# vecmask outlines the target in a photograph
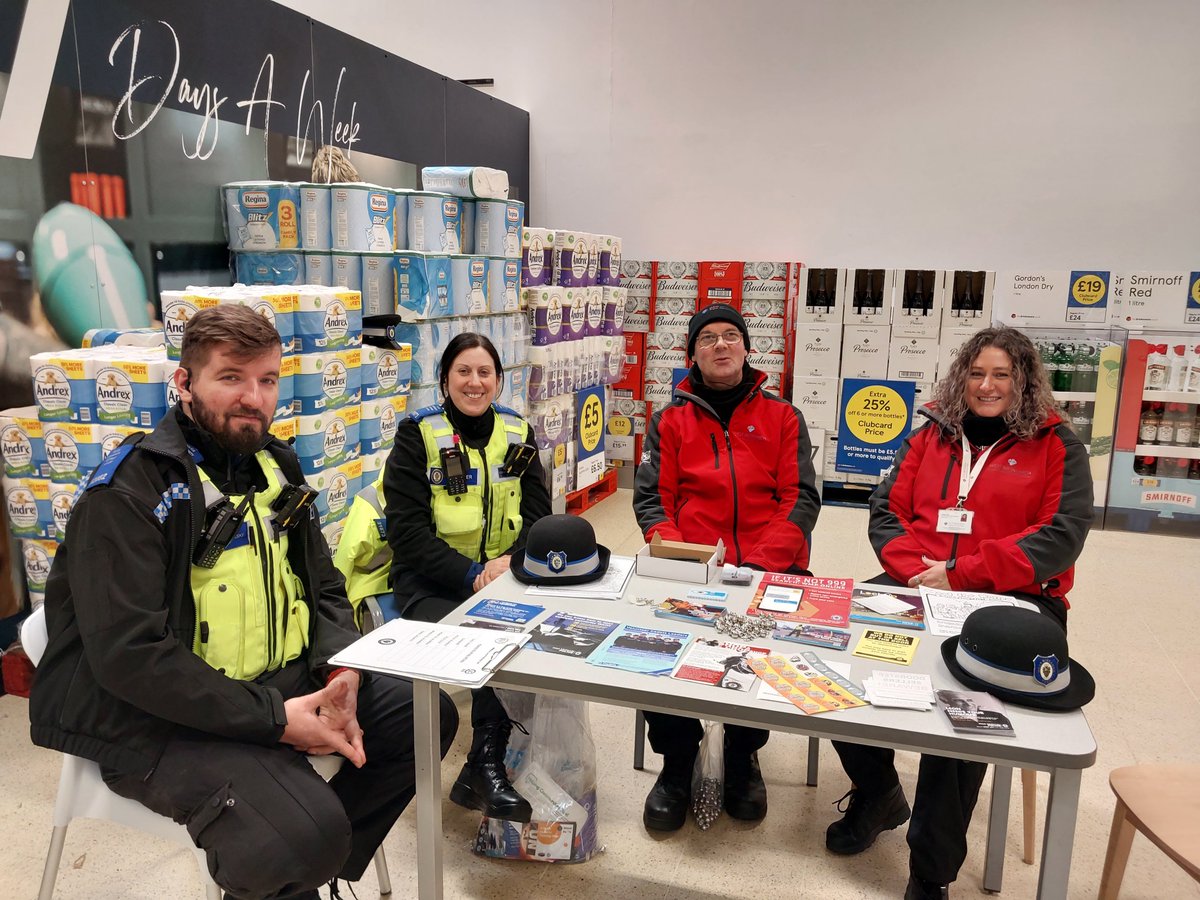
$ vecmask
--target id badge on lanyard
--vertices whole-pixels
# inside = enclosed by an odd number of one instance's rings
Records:
[[[961,466],[958,499],[956,506],[939,510],[937,526],[937,531],[941,533],[960,534],[972,534],[974,511],[966,509],[964,505],[968,495],[984,466],[994,446],[990,445],[973,465],[970,445],[964,434],[962,440],[963,457]]]

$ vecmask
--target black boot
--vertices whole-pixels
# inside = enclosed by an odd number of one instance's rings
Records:
[[[512,723],[506,720],[479,726],[472,749],[450,793],[450,799],[460,806],[481,811],[490,818],[528,823],[532,817],[531,805],[514,789],[507,776],[504,759]]]
[[[948,886],[923,880],[910,873],[910,877],[903,900],[949,900]]]
[[[733,818],[746,821],[758,821],[765,817],[767,810],[767,796],[757,757],[757,752],[753,752],[748,757],[734,758],[726,758],[724,776],[724,809]]]
[[[901,787],[898,783],[890,790],[880,795],[866,795],[860,790],[852,789],[838,801],[839,807],[842,800],[849,798],[849,805],[843,818],[831,824],[827,829],[826,842],[827,849],[837,854],[856,854],[870,847],[882,831],[896,828],[908,820],[911,813]]]
[[[691,799],[691,786],[694,763],[694,758],[672,756],[663,758],[663,767],[652,789],[645,800],[643,818],[644,827],[648,830],[667,832],[678,830],[685,822]]]

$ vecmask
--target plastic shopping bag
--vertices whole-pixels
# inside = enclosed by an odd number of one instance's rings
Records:
[[[488,857],[547,862],[582,862],[603,849],[597,838],[596,755],[590,727],[587,703],[574,699],[500,691],[501,699],[513,720],[522,722],[530,734],[527,739],[514,728],[506,761],[511,763],[509,773],[514,786],[534,809],[530,824],[483,817],[473,851]],[[533,714],[522,720],[517,715],[527,710],[531,699]]]
[[[692,811],[700,830],[707,830],[718,818],[723,807],[724,743],[724,727],[722,722],[705,722],[703,736],[693,771],[692,790]]]

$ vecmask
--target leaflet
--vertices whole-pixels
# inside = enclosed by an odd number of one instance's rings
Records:
[[[675,619],[695,624],[713,626],[717,618],[727,610],[727,606],[724,602],[713,601],[697,602],[689,600],[680,600],[673,598],[669,598],[653,609],[656,617]]]
[[[790,658],[777,654],[772,654],[766,657],[750,657],[748,663],[758,676],[805,713],[810,715],[853,708],[866,705],[868,701],[857,696],[833,678],[820,673],[806,661],[794,662],[795,657]]]
[[[748,615],[770,615],[778,620],[844,628],[848,624],[853,580],[790,575],[781,573],[765,573],[747,610]]]
[[[904,665],[910,665],[914,657],[919,640],[918,636],[880,630],[867,629],[862,634],[853,652],[856,656]]]
[[[545,606],[521,604],[509,601],[496,599],[483,599],[465,613],[466,615],[486,618],[519,624],[526,624],[544,611]]]
[[[652,675],[669,675],[675,667],[684,650],[692,639],[691,634],[647,628],[625,624],[608,636],[596,651],[587,658],[590,664]]]
[[[947,637],[960,635],[963,622],[970,613],[978,609],[993,606],[1007,606],[1022,607],[1038,611],[1038,607],[1033,603],[1005,595],[979,592],[945,591],[921,586],[920,591],[928,614],[930,634]]]
[[[534,627],[530,633],[527,649],[581,658],[587,658],[620,623],[613,621],[580,616],[560,611],[556,612]]]
[[[879,590],[870,585],[860,584],[854,588],[851,599],[850,620],[859,623],[920,630],[925,629],[925,610],[923,600],[919,594],[893,593],[885,589]]]
[[[973,733],[988,733],[1003,736],[1014,736],[1014,732],[1002,701],[987,692],[978,692],[947,690],[938,690],[937,695],[938,706],[946,715],[955,731]]]
[[[749,692],[755,683],[757,675],[747,662],[751,656],[765,657],[770,653],[768,648],[752,646],[731,641],[697,637],[672,674],[673,678],[720,686],[726,689]]]
[[[787,623],[773,630],[772,635],[775,639],[816,646],[828,649],[843,650],[847,647],[851,636],[850,632],[828,627],[799,623]]]

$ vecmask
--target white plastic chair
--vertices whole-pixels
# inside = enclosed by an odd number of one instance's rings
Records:
[[[37,900],[51,900],[64,846],[67,828],[73,819],[84,818],[114,821],[187,847],[195,853],[207,900],[221,900],[222,893],[209,874],[205,851],[195,846],[186,827],[110,790],[102,778],[98,764],[90,760],[64,753],[55,806],[52,835]],[[48,638],[44,607],[39,606],[21,625],[21,645],[35,667],[46,649]],[[326,782],[332,778],[345,760],[339,756],[309,756],[308,761]],[[391,894],[391,885],[384,852],[381,845],[374,858],[381,896]]]

